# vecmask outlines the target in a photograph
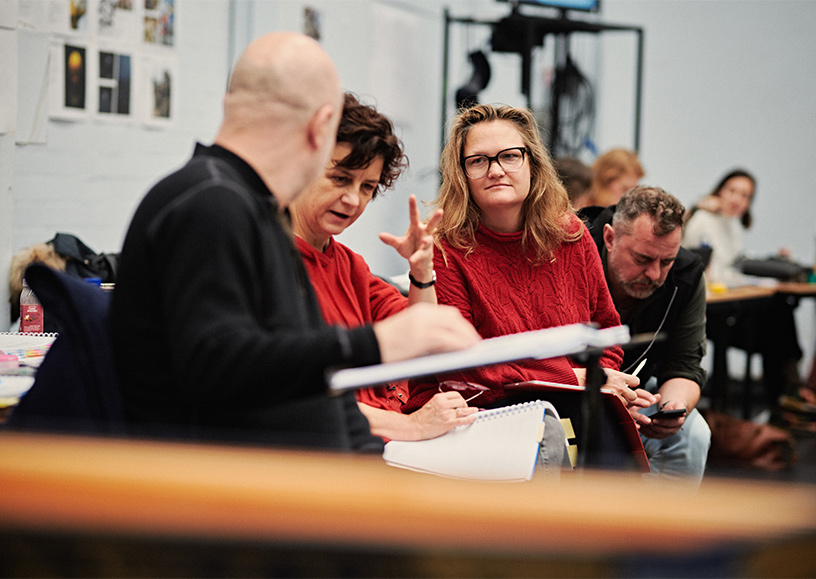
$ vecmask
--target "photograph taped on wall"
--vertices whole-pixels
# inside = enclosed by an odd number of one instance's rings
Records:
[[[97,24],[97,31],[99,38],[106,38],[117,39],[121,41],[137,43],[139,39],[139,25],[138,12],[135,5],[139,3],[135,0],[98,0],[99,4]]]
[[[40,4],[45,13],[50,32],[63,35],[86,36],[91,33],[91,0],[58,0],[46,2],[34,2],[34,4]]]
[[[146,44],[169,46],[174,46],[175,12],[175,0],[144,0],[145,13],[144,14],[144,35],[143,39]]]
[[[125,118],[131,117],[132,111],[132,57],[128,54],[123,54],[105,50],[99,50],[98,54],[97,89],[97,108],[98,118],[112,117]]]
[[[166,127],[174,123],[176,115],[175,110],[178,88],[175,56],[145,55],[141,62],[141,77],[139,83],[141,93],[138,98],[141,108],[139,115],[140,120],[148,126],[161,127]]]
[[[88,88],[89,71],[94,70],[92,61],[96,60],[95,51],[89,49],[88,45],[70,41],[52,40],[50,48],[49,91],[49,117],[65,120],[77,120],[88,119],[95,103],[95,96]]]

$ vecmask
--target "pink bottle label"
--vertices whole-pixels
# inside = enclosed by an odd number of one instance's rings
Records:
[[[23,305],[21,308],[20,332],[37,333],[43,333],[44,329],[43,322],[43,309],[41,305]]]

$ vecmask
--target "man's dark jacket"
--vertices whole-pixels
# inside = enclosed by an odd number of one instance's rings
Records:
[[[638,375],[644,385],[653,376],[657,377],[658,386],[670,378],[683,377],[695,381],[702,387],[705,382],[706,373],[698,363],[679,367],[666,357],[672,337],[672,333],[682,313],[688,307],[700,285],[704,270],[704,265],[698,256],[681,247],[664,285],[648,298],[640,301],[628,312],[624,312],[618,307],[622,323],[628,325],[632,336],[643,334],[652,334],[660,329],[660,335],[667,339],[658,338],[652,345],[648,340],[638,345],[626,347],[621,370],[631,373],[645,356],[648,362]],[[604,224],[611,224],[616,205],[608,207],[588,207],[579,211],[579,217],[585,222],[601,256],[608,284],[609,278],[607,252],[603,239]],[[704,342],[693,345],[695,357],[703,358]],[[705,318],[701,322],[705,328]]]

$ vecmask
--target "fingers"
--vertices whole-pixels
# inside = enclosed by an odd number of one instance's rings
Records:
[[[629,411],[639,429],[643,430],[643,426],[644,427],[648,426],[651,422],[650,418],[640,413],[638,408],[629,407]]]
[[[399,242],[399,238],[390,233],[386,232],[382,232],[378,235],[381,241],[392,247],[397,248]]]
[[[650,420],[649,424],[641,427],[641,433],[650,438],[661,439],[667,438],[675,434],[682,426],[684,419],[680,418],[669,419],[665,418],[657,418],[653,420]]]
[[[409,207],[410,227],[413,229],[419,226],[421,219],[416,198],[414,194],[409,195]]]
[[[426,234],[431,235],[434,233],[440,222],[443,216],[443,211],[441,208],[436,210],[432,216],[428,220],[425,226]]]

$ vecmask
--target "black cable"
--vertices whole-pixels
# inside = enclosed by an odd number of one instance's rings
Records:
[[[552,90],[552,99],[553,109],[558,111],[557,118],[553,118],[556,127],[554,139],[551,145],[552,153],[555,157],[576,155],[583,149],[593,130],[595,118],[595,102],[594,89],[589,81],[578,68],[568,55],[563,67],[557,68]]]

